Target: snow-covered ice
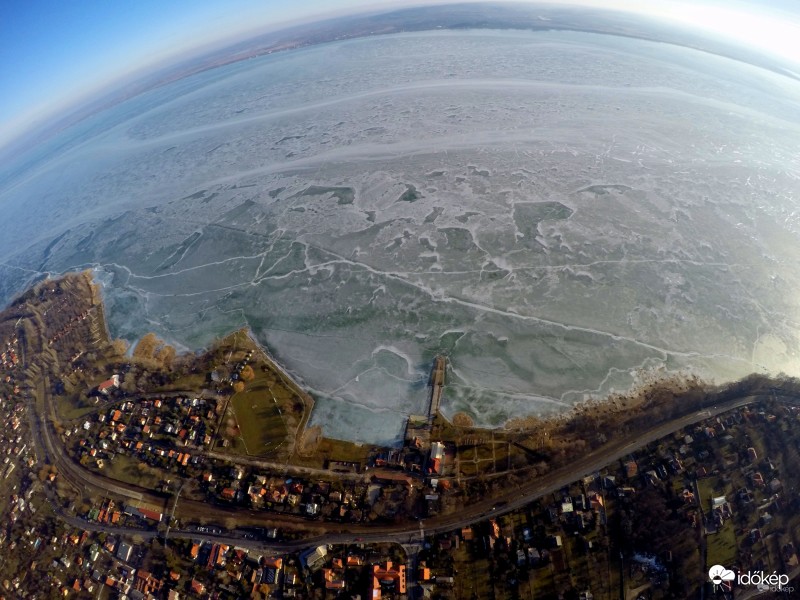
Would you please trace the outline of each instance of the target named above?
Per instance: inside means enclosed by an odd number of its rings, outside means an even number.
[[[561,412],[583,399],[630,387],[645,370],[690,371],[717,381],[762,371],[797,373],[800,329],[800,231],[797,152],[800,87],[792,81],[701,52],[638,40],[571,32],[437,32],[351,40],[279,54],[214,69],[139,96],[60,134],[40,160],[0,184],[5,226],[0,241],[0,294],[7,299],[38,275],[91,266],[104,284],[113,333],[132,339],[151,329],[186,348],[202,347],[215,337],[245,324],[319,399],[313,421],[334,436],[384,444],[398,439],[406,415],[425,410],[429,368],[436,353],[449,354],[452,367],[442,406],[447,415],[464,410],[479,424],[498,425],[515,416]]]

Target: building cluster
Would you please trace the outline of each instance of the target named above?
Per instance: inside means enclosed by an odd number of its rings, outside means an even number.
[[[162,469],[173,470],[182,475],[198,474],[203,462],[200,451],[210,447],[216,419],[217,400],[213,399],[181,396],[167,396],[162,398],[142,398],[115,402],[100,406],[94,414],[86,416],[82,423],[64,432],[66,443],[84,464],[102,469],[119,455],[127,455],[138,462]]]
[[[76,363],[87,351],[87,343],[95,344],[105,337],[105,325],[101,323],[100,311],[94,302],[92,290],[82,287],[90,285],[88,281],[81,281],[78,277],[67,280],[53,281],[40,288],[37,300],[31,303],[42,313],[44,328],[41,332],[42,340],[58,352],[60,356],[77,368]]]
[[[191,569],[195,574],[189,584],[191,595],[204,598],[213,597],[215,587],[221,591],[251,597],[268,596],[279,597],[283,596],[292,597],[303,588],[305,581],[297,555],[271,556],[221,543],[202,540],[195,540],[188,545],[187,557],[195,568]]]
[[[343,592],[351,597],[358,597],[376,600],[406,597],[410,590],[409,581],[405,557],[399,561],[395,558],[386,556],[391,547],[366,550],[363,546],[355,547],[334,547],[319,546],[307,550],[300,554],[300,564],[308,571],[308,581],[319,589],[324,589],[328,597],[334,598]]]
[[[20,559],[20,567],[14,577],[2,580],[0,592],[11,592],[20,597],[51,597],[53,591],[58,591],[61,597],[74,597],[79,594],[96,596],[104,586],[128,597],[137,599],[166,597],[166,593],[161,595],[165,581],[144,570],[136,569],[143,562],[149,548],[141,543],[111,535],[66,527],[56,521],[46,520],[33,525],[28,525],[16,541],[4,543],[4,552],[14,552],[16,557]]]
[[[36,461],[35,454],[27,440],[27,434],[28,429],[25,412],[25,407],[22,402],[0,395],[0,482],[8,480],[14,473],[17,467],[21,465],[33,466]]]
[[[216,398],[175,396],[129,398],[120,400],[112,396],[61,434],[65,445],[84,466],[106,471],[116,461],[125,460],[127,464],[144,464],[159,470],[163,484],[174,477],[193,483],[190,493],[201,499],[267,511],[299,515],[307,518],[357,523],[365,521],[376,503],[382,508],[378,516],[392,518],[408,503],[402,501],[411,494],[422,494],[425,513],[416,516],[435,514],[439,509],[439,493],[448,483],[439,479],[448,460],[445,444],[437,441],[423,449],[377,450],[368,464],[370,483],[355,483],[353,479],[334,475],[327,481],[281,476],[251,464],[239,465],[207,455],[213,446],[220,405]],[[328,466],[335,470],[358,474],[361,470],[361,463],[340,463]],[[119,381],[112,376],[103,385],[117,387]],[[414,455],[415,461],[403,460]]]
[[[763,410],[756,411],[745,407],[676,433],[669,444],[663,444],[658,455],[648,455],[638,461],[631,459],[625,464],[626,480],[641,486],[664,486],[666,482],[675,480],[683,485],[680,495],[686,505],[685,514],[692,524],[703,528],[706,534],[715,534],[735,517],[738,510],[744,509],[748,513],[755,509],[758,523],[767,523],[772,519],[770,512],[781,511],[783,487],[777,462],[760,452],[748,432],[754,425],[774,423],[778,417]]]
[[[792,517],[800,507],[800,497],[793,485],[786,486],[785,476],[797,477],[786,470],[785,464],[800,448],[796,432],[800,414],[796,407],[775,405],[771,409],[744,407],[690,426],[661,441],[656,449],[646,448],[623,462],[621,478],[614,492],[617,497],[633,496],[648,488],[656,489],[670,502],[676,497],[675,510],[696,533],[706,539],[708,565],[715,564],[734,565],[741,569],[761,570],[778,566],[788,572],[798,564],[790,522]],[[777,546],[764,541],[773,538]]]
[[[296,554],[272,555],[206,539],[173,541],[174,550],[180,554],[167,561],[156,564],[149,544],[138,543],[124,537],[71,530],[44,543],[40,538],[36,550],[48,548],[48,552],[39,552],[39,557],[48,554],[46,586],[59,588],[64,598],[87,592],[93,595],[102,594],[104,586],[111,593],[137,600],[164,598],[172,600],[183,598],[282,598],[307,597],[314,590],[323,590],[333,598],[343,592],[373,600],[407,597],[412,585],[404,558],[399,560],[386,552],[397,553],[397,546],[370,550],[362,546],[317,546]],[[4,582],[7,590],[20,590],[30,570],[14,582]],[[45,566],[41,560],[33,562],[31,570]],[[58,552],[54,550],[57,544],[63,545]],[[426,585],[432,585],[430,574]]]
[[[92,506],[86,515],[86,520],[99,524],[130,528],[137,528],[150,529],[163,520],[163,513],[156,507],[151,507],[143,505],[127,504],[119,506],[111,499],[105,499],[97,506]]]
[[[61,320],[62,326],[54,332],[51,332],[51,336],[48,341],[49,345],[51,346],[66,338],[75,332],[86,320],[91,318],[94,311],[94,307],[90,307],[77,314],[67,315]],[[48,310],[58,312],[64,311],[69,313],[69,302],[63,298]]]
[[[18,348],[18,337],[14,335],[2,344],[3,349],[0,353],[0,368],[4,373],[4,378],[7,378],[6,382],[10,381],[12,372],[19,365]]]
[[[29,422],[18,382],[18,372],[20,368],[19,349],[17,334],[3,332],[2,351],[0,355],[0,487],[7,492],[0,500],[0,522],[14,524],[18,519],[35,510],[30,501],[38,483],[23,477],[24,472],[36,466],[37,458],[29,438]],[[0,540],[7,538],[7,530],[0,528]]]
[[[205,540],[170,539],[169,549],[164,550],[161,543],[152,544],[142,536],[130,537],[109,532],[76,529],[51,520],[30,525],[17,536],[18,541],[0,541],[0,547],[4,553],[12,552],[19,556],[19,567],[13,576],[0,580],[0,598],[11,593],[13,597],[30,598],[62,596],[66,598],[107,597],[128,598],[132,600],[196,598],[225,598],[293,596],[305,589],[307,582],[299,556],[265,556],[249,549]],[[112,516],[121,514],[110,502],[103,510]],[[107,519],[100,517],[97,523],[105,523]]]
[[[215,469],[205,471],[201,478],[210,495],[222,502],[247,506],[255,509],[299,515],[312,519],[322,518],[326,520],[357,523],[365,519],[370,507],[368,485],[353,481],[312,481],[296,477],[288,478],[267,475],[241,466],[220,466]]]
[[[635,571],[642,586],[666,589],[681,559],[668,550],[649,553],[658,536],[655,514],[678,521],[686,537],[704,537],[708,564],[734,565],[744,569],[789,571],[797,566],[795,515],[800,514],[799,410],[778,403],[738,409],[690,426],[633,453],[602,470],[508,514],[499,514],[507,503],[499,501],[483,520],[454,531],[427,537],[419,546],[349,544],[316,546],[296,554],[266,555],[248,548],[248,540],[273,541],[281,536],[276,529],[255,532],[243,527],[224,532],[219,526],[173,526],[168,548],[153,540],[165,519],[160,507],[117,503],[105,497],[77,507],[56,494],[57,472],[38,465],[30,443],[30,425],[18,379],[21,351],[15,333],[0,338],[0,482],[8,493],[0,497],[0,569],[11,561],[18,565],[14,575],[0,577],[0,589],[19,597],[48,597],[53,588],[66,597],[182,598],[358,597],[366,600],[477,596],[470,566],[483,560],[490,585],[510,591],[512,597],[548,596],[571,588],[570,597],[592,600],[594,586],[611,586],[612,549],[621,557],[619,589]],[[402,521],[412,515],[421,518],[441,511],[440,493],[450,484],[456,448],[452,442],[432,440],[431,415],[411,418],[403,448],[376,450],[366,464],[331,460],[329,481],[274,471],[252,459],[243,464],[211,457],[222,404],[215,398],[182,394],[120,398],[121,375],[109,374],[96,388],[97,406],[77,422],[58,429],[67,448],[87,467],[108,470],[118,461],[160,469],[164,482],[173,477],[189,484],[184,493],[219,505],[349,523]],[[64,345],[91,316],[90,310],[71,314],[65,301],[57,298],[49,310],[63,310],[62,321],[48,340]],[[249,353],[225,381],[238,381],[251,358]],[[653,524],[653,531],[634,530],[634,519]]]

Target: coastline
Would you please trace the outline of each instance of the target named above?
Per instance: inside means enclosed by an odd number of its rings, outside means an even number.
[[[270,353],[267,347],[260,343],[250,328],[244,328],[243,330],[248,338],[262,354],[265,361],[277,372],[282,376],[284,383],[294,391],[302,401],[304,405],[303,415],[296,431],[295,448],[295,452],[302,454],[303,443],[314,408],[315,404],[314,398],[307,392],[303,388]]]
[[[721,394],[742,385],[749,380],[759,380],[777,385],[784,381],[796,381],[790,378],[781,380],[754,373],[739,380],[716,384],[703,381],[693,375],[679,374],[667,374],[663,377],[649,377],[630,390],[610,394],[604,397],[586,400],[559,414],[543,416],[530,415],[511,418],[498,427],[476,426],[460,415],[469,415],[458,411],[449,419],[437,408],[434,416],[446,430],[494,433],[530,433],[534,430],[556,431],[562,429],[573,429],[574,424],[588,420],[597,422],[626,416],[630,418],[633,413],[647,413],[657,407],[659,411],[669,414],[679,411],[683,401],[697,402],[697,398],[701,396],[705,398]],[[246,336],[251,344],[260,351],[263,359],[281,378],[284,384],[303,400],[303,414],[295,440],[299,452],[302,456],[306,435],[313,429],[314,442],[324,437],[358,445],[363,443],[345,438],[332,438],[318,425],[309,427],[316,407],[316,400],[287,369],[279,363],[266,346],[261,343],[249,327],[242,327],[225,334],[230,335],[240,331]],[[102,283],[98,282],[91,268],[78,272],[66,273],[57,277],[48,276],[17,296],[13,302],[17,302],[45,281],[54,281],[73,276],[84,278],[91,290],[92,298],[102,322],[107,343],[115,339],[109,329]],[[198,355],[212,351],[223,336],[217,338],[205,348],[189,350],[182,349],[179,356]]]

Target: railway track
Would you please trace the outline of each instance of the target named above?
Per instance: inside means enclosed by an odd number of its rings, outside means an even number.
[[[491,516],[511,512],[588,474],[594,472],[652,442],[687,426],[740,407],[755,403],[769,397],[796,406],[800,406],[800,393],[774,386],[767,394],[732,397],[700,409],[621,437],[573,462],[527,482],[500,495],[462,507],[457,513],[438,516],[425,521],[425,529],[429,534],[451,531]],[[82,495],[112,495],[126,500],[161,506],[166,513],[171,495],[157,492],[134,484],[118,481],[93,472],[74,461],[65,451],[49,421],[57,419],[54,400],[50,393],[50,369],[57,365],[57,356],[51,351],[40,355],[35,352],[36,346],[43,348],[44,326],[39,315],[34,315],[29,319],[37,339],[25,339],[23,354],[28,375],[28,386],[32,391],[26,402],[33,441],[40,461],[45,460],[57,468],[60,476]],[[377,526],[311,521],[299,516],[255,511],[240,507],[215,505],[183,497],[176,511],[176,517],[185,520],[201,519],[225,522],[230,519],[241,525],[277,526],[308,532],[312,536],[294,544],[397,541],[405,542],[419,535],[420,524],[416,522]],[[444,360],[437,360],[430,380],[435,392],[444,384]]]

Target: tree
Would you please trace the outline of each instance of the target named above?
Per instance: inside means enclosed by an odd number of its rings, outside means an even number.
[[[129,345],[127,341],[123,339],[119,338],[112,341],[111,348],[114,354],[118,356],[124,356],[127,352]]]
[[[124,377],[120,385],[120,389],[124,392],[131,394],[136,392],[136,381],[135,377],[131,374]]]
[[[174,347],[167,345],[163,345],[156,351],[155,356],[156,360],[162,363],[165,368],[171,368],[176,355],[176,351]]]
[[[152,359],[157,347],[163,344],[156,336],[154,333],[148,333],[141,338],[134,349],[133,354],[134,358],[141,359]]]
[[[245,365],[241,371],[240,376],[242,380],[247,381],[251,381],[255,378],[255,373],[250,365]]]

